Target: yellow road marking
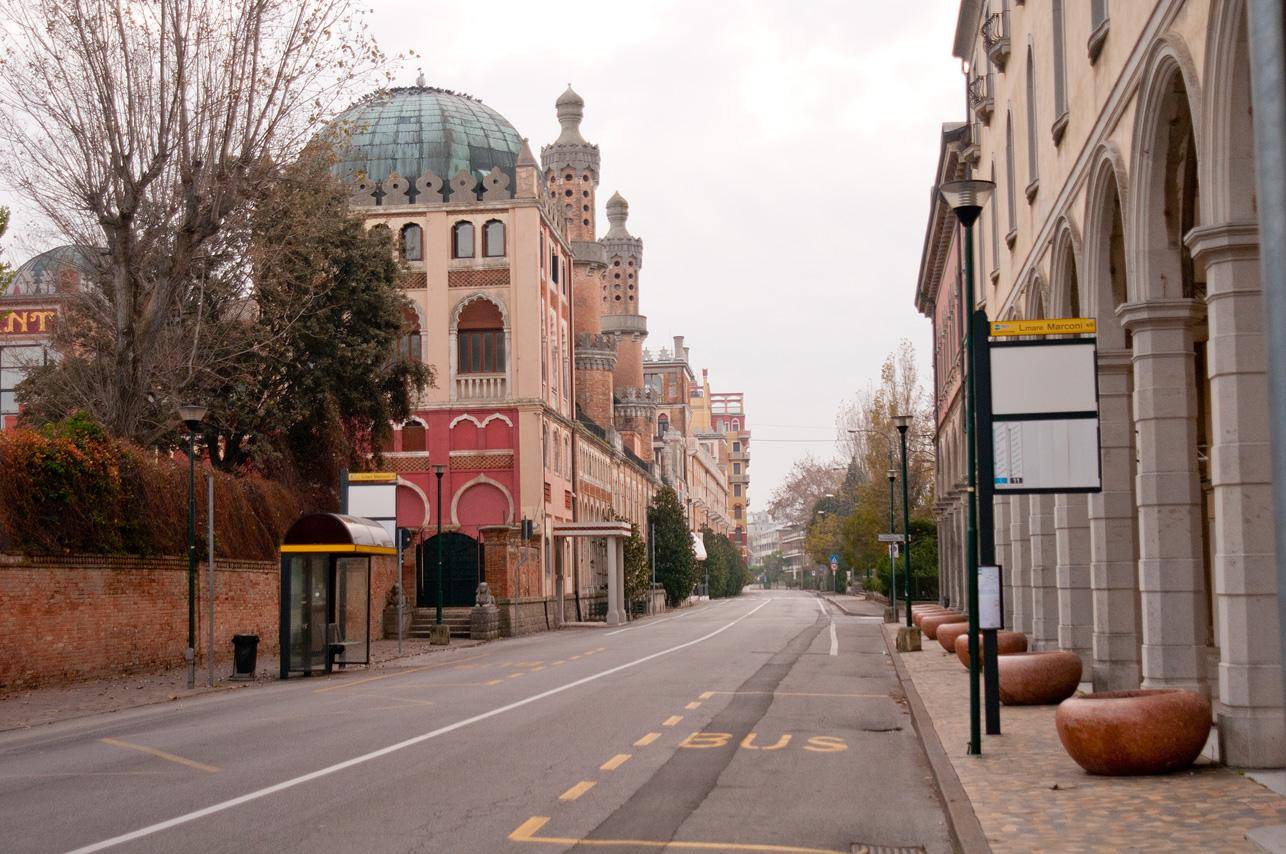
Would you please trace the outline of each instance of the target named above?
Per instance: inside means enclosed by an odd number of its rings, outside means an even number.
[[[216,773],[220,771],[219,767],[198,762],[157,749],[112,738],[100,738],[100,742],[110,745],[137,751],[207,773]]]
[[[569,802],[577,799],[592,788],[597,783],[594,781],[581,781],[567,790],[559,796],[559,801]]]
[[[442,662],[436,664],[432,664],[419,667],[376,675],[349,681],[343,681],[336,684],[314,689],[314,693],[323,693],[353,687],[371,682],[398,676],[406,675],[438,668],[452,666],[455,662]],[[489,654],[483,654],[467,660],[473,661],[485,657]]]
[[[672,727],[682,721],[683,717],[684,716],[674,715],[663,721],[663,726]]]
[[[631,758],[631,754],[626,754],[622,753],[616,755],[600,766],[600,770],[605,771],[612,771],[617,769]]]
[[[545,667],[544,665],[540,665],[532,668],[532,672],[536,672],[544,669]]]
[[[731,852],[757,852],[761,854],[849,854],[840,850],[785,845],[685,840],[593,839],[550,837],[539,837],[534,835],[548,823],[549,817],[533,816],[524,822],[509,835],[508,840],[516,842],[527,842],[551,845],[620,848],[645,848],[663,850],[709,850]]]
[[[516,678],[525,674],[522,672],[509,673],[507,678]]]
[[[497,685],[502,683],[504,681],[501,679],[494,679],[481,684],[488,686],[492,686]]]
[[[555,666],[561,665],[565,663],[565,660],[557,660],[552,662],[552,665]]]
[[[569,656],[569,660],[577,660],[581,658],[582,657],[583,656],[580,654]]]
[[[651,732],[637,740],[634,744],[635,747],[643,747],[649,745],[661,737],[661,733],[657,732]]]
[[[694,701],[686,704],[685,709],[688,710],[693,710],[699,708],[701,704],[701,701]]]
[[[699,697],[700,700],[708,700],[714,696],[715,692],[707,691],[702,693]]]
[[[744,694],[771,694],[776,697],[827,697],[850,698],[872,698],[893,699],[886,693],[819,693],[785,692],[749,691],[719,691],[706,693],[711,694],[723,694],[727,695]]]
[[[434,701],[391,696],[377,693],[362,692],[352,695],[388,701],[392,701],[404,704],[415,705],[433,705]],[[370,709],[375,710],[401,708],[406,706],[381,706]]]

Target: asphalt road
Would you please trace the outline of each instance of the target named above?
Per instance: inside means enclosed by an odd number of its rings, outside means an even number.
[[[857,844],[951,851],[945,815],[883,644],[877,617],[847,617],[810,594],[766,590],[635,623],[625,630],[577,628],[409,659],[403,667],[286,682],[0,735],[0,849],[5,851],[400,852],[682,851],[845,852]]]

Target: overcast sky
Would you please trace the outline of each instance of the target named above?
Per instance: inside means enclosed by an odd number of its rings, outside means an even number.
[[[761,510],[795,458],[808,450],[829,457],[834,442],[796,443],[801,438],[832,440],[837,405],[877,377],[881,362],[905,336],[914,341],[927,378],[931,330],[912,305],[941,123],[963,116],[962,76],[949,51],[959,0],[820,0],[633,2],[577,0],[470,3],[417,0],[373,0],[372,30],[389,55],[413,49],[423,57],[407,64],[396,83],[411,84],[421,64],[429,84],[470,93],[501,112],[538,151],[558,135],[553,103],[570,81],[587,103],[582,133],[601,148],[600,234],[607,229],[601,206],[618,189],[630,202],[629,230],[645,241],[640,310],[649,317],[649,349],[667,345],[673,335],[686,335],[695,372],[708,367],[713,391],[744,391],[752,431],[751,510]],[[35,246],[29,230],[15,222],[19,242],[6,255],[21,261]]]

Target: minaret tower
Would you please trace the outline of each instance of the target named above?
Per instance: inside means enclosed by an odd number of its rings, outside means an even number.
[[[595,193],[599,180],[599,147],[586,141],[579,130],[584,113],[584,101],[570,86],[554,103],[562,132],[553,143],[542,148],[541,157],[546,189],[553,207],[562,211],[564,230],[573,250],[572,297],[574,309],[574,365],[576,373],[576,405],[583,414],[605,429],[613,426],[613,374],[616,358],[612,340],[602,335],[602,274],[605,264],[603,249],[596,241]]]
[[[642,257],[642,241],[629,233],[626,227],[629,203],[616,192],[605,206],[610,227],[600,242],[607,263],[603,275],[601,328],[604,334],[614,339],[617,359],[614,372],[616,429],[632,444],[636,453],[648,460],[652,458],[651,440],[653,419],[657,403],[653,395],[644,386],[642,349],[647,333],[646,317],[639,313]]]

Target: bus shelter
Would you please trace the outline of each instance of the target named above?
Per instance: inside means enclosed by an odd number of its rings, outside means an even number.
[[[369,664],[371,628],[371,562],[374,555],[397,555],[395,546],[386,528],[368,519],[328,513],[302,515],[286,532],[281,548],[280,607],[280,677],[285,680],[292,674],[330,673],[334,665]]]

